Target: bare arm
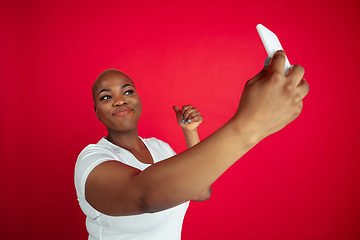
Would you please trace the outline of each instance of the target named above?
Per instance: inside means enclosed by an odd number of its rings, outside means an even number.
[[[233,117],[222,127],[207,138],[185,151],[164,161],[159,162],[149,167],[142,172],[115,161],[108,161],[97,166],[89,175],[85,187],[86,200],[96,209],[106,214],[116,216],[137,214],[149,212],[155,212],[170,208],[196,197],[206,189],[233,164],[261,140],[271,134],[278,131],[292,121],[300,114],[302,107],[302,100],[308,92],[308,85],[302,78],[304,70],[301,66],[295,65],[289,74],[285,78],[283,71],[285,60],[283,52],[276,52],[270,65],[266,67],[257,75],[247,82],[241,97],[238,109]]]
[[[185,105],[187,106],[183,106],[181,110],[176,106],[173,107],[176,114],[177,120],[180,127],[182,127],[183,132],[188,149],[194,146],[200,142],[199,134],[197,129],[204,119],[198,109],[190,105]],[[204,201],[208,200],[211,196],[211,186],[208,186],[205,190],[190,200],[194,201]]]

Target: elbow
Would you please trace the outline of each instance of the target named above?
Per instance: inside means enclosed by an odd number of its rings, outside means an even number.
[[[192,199],[192,201],[201,202],[206,201],[210,199],[212,194],[212,190],[210,186],[209,188],[204,191],[199,195]]]
[[[171,207],[166,207],[159,201],[160,200],[150,196],[145,196],[147,197],[141,197],[139,202],[138,207],[142,213],[155,213],[166,209]]]
[[[136,205],[138,205],[138,209],[139,209],[141,213],[153,213],[155,208],[154,205],[150,199],[146,197],[141,197],[139,200],[138,204]]]
[[[210,199],[212,194],[211,189],[210,187],[210,190],[205,200],[203,201],[205,201]]]
[[[172,198],[156,197],[147,196],[146,198],[141,198],[140,204],[138,206],[142,213],[154,213],[166,210],[172,208],[181,204],[189,200],[181,200]],[[201,201],[205,201],[205,199],[203,200],[198,200]]]
[[[206,201],[210,199],[212,194],[211,186],[208,191],[207,190],[203,197],[203,200],[201,201]]]

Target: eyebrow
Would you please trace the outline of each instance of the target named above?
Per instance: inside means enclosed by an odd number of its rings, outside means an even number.
[[[134,86],[130,84],[125,84],[121,86],[120,89],[122,89],[129,86],[134,88]],[[98,94],[99,97],[100,93],[108,91],[111,91],[111,89],[102,89]]]

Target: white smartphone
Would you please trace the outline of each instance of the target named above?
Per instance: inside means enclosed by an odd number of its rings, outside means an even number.
[[[279,50],[283,50],[283,49],[277,36],[272,32],[261,24],[258,24],[256,27],[264,46],[268,55],[268,56],[272,58],[275,52]],[[287,57],[286,58],[284,70],[284,74],[286,75],[289,73],[290,63]]]

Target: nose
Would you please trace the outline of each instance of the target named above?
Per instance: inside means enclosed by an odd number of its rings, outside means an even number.
[[[116,97],[113,106],[114,104],[114,108],[115,106],[119,106],[126,105],[127,104],[127,100],[122,96],[117,96],[119,97]]]

